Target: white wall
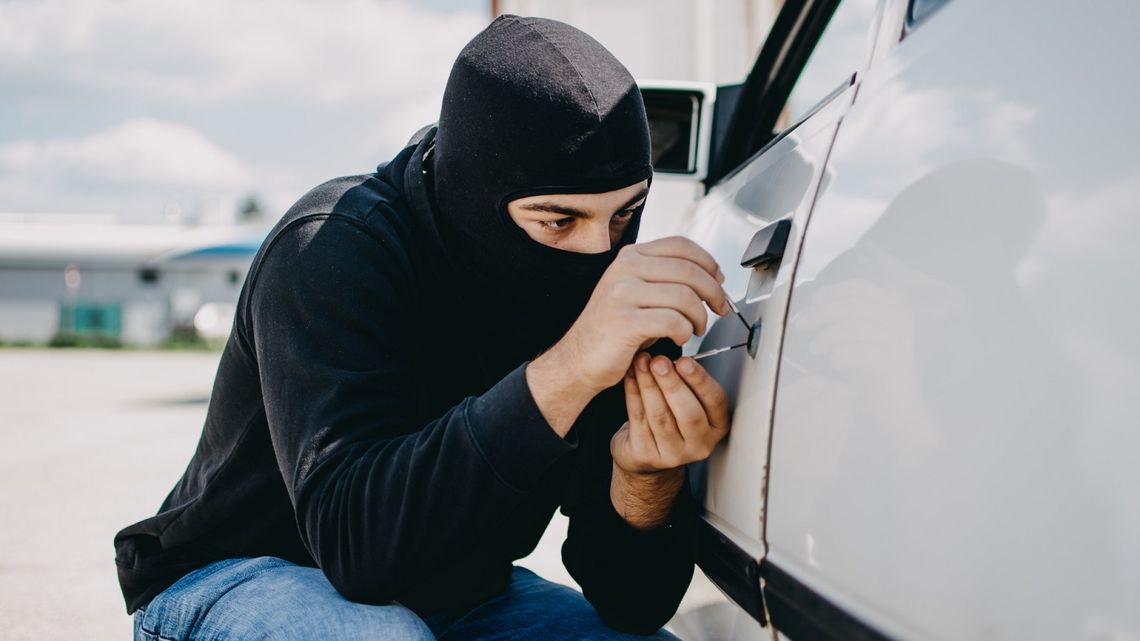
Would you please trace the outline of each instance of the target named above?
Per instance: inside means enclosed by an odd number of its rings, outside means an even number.
[[[569,23],[587,32],[614,53],[639,80],[690,80],[721,83],[736,83],[744,79],[777,12],[777,0],[501,0],[498,4],[501,13],[542,16]]]
[[[158,301],[132,301],[124,304],[122,310],[122,341],[127,344],[142,346],[154,346],[161,342],[169,334],[169,329],[166,324],[166,304]]]
[[[51,339],[58,327],[59,319],[59,304],[52,301],[1,300],[0,305],[0,340],[5,342],[24,341],[43,343]]]

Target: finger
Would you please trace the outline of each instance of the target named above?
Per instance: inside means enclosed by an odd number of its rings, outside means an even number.
[[[725,292],[718,281],[694,262],[674,257],[640,256],[634,264],[636,275],[646,282],[665,283],[676,283],[688,286],[717,313],[722,315],[730,311],[727,305]]]
[[[628,440],[631,450],[639,460],[646,461],[659,457],[659,452],[654,438],[648,424],[640,391],[631,365],[623,379],[626,401],[627,413],[629,420]],[[638,354],[635,359],[639,358],[643,354]]]
[[[610,451],[615,463],[630,471],[641,472],[654,471],[653,461],[659,458],[655,449],[646,449],[652,448],[651,441],[647,443],[645,439],[649,428],[643,424],[639,427],[626,421],[613,436],[610,443]]]
[[[629,430],[630,422],[626,421],[615,433],[611,438],[610,445],[610,453],[615,462],[624,462],[630,459],[632,447],[629,436]]]
[[[683,357],[677,361],[676,369],[680,375],[693,392],[705,411],[710,427],[715,430],[726,431],[728,427],[728,400],[727,395],[719,383],[696,361],[689,357]]]
[[[680,465],[683,460],[684,442],[676,425],[671,411],[650,370],[650,359],[648,354],[641,354],[635,361],[635,376],[643,402],[648,426],[651,431],[663,465],[670,468]]]
[[[660,458],[660,453],[651,429],[647,421],[643,420],[636,423],[630,422],[630,428],[629,435],[631,447],[638,460],[647,464],[652,461]]]
[[[651,308],[655,307],[673,309],[681,313],[688,319],[697,335],[703,335],[707,329],[708,317],[705,307],[700,298],[694,290],[684,285],[673,283],[658,283],[642,282],[635,292],[629,293],[629,301],[633,304],[643,308]]]
[[[694,334],[695,329],[689,320],[682,314],[676,310],[663,308],[638,309],[636,316],[632,319],[639,333],[639,338],[652,339],[669,338],[678,346],[682,346],[691,339]]]
[[[645,414],[644,407],[639,389],[631,366],[623,378],[627,414],[631,422],[640,423],[645,422]],[[639,353],[635,358],[641,357]]]
[[[708,455],[704,445],[709,442],[710,423],[706,411],[689,386],[681,377],[670,360],[664,357],[657,357],[652,360],[650,366],[651,372],[670,409],[682,438],[690,452],[696,452],[701,459]]]
[[[699,245],[691,240],[680,236],[671,236],[635,246],[642,255],[679,258],[693,262],[700,266],[706,273],[715,278],[720,269],[714,257]]]

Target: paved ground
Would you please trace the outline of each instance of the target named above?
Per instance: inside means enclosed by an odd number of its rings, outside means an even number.
[[[112,537],[122,526],[153,513],[186,464],[200,430],[218,357],[215,353],[0,349],[0,501],[0,637],[8,641],[130,639],[131,630],[115,580]],[[573,584],[560,563],[559,548],[566,522],[556,519],[533,555],[521,563],[552,580]],[[717,600],[715,588],[698,578],[683,608]]]

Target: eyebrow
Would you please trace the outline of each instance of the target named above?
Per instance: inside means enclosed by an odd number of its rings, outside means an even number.
[[[541,211],[565,215],[576,218],[588,218],[592,216],[589,212],[579,209],[550,202],[538,202],[526,204],[521,206],[522,209],[533,211]],[[641,190],[615,211],[615,213],[622,211],[629,208],[639,201],[645,198],[648,193],[648,187]]]

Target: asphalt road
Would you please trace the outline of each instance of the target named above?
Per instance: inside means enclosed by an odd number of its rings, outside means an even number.
[[[131,639],[131,626],[116,584],[112,540],[119,528],[153,513],[184,468],[194,448],[204,418],[210,387],[220,354],[212,353],[0,349],[0,475],[0,636],[7,641]],[[549,579],[574,585],[559,561],[566,523],[560,516],[554,520],[533,555],[519,562]],[[701,577],[697,577],[682,609],[717,600],[717,592]]]

